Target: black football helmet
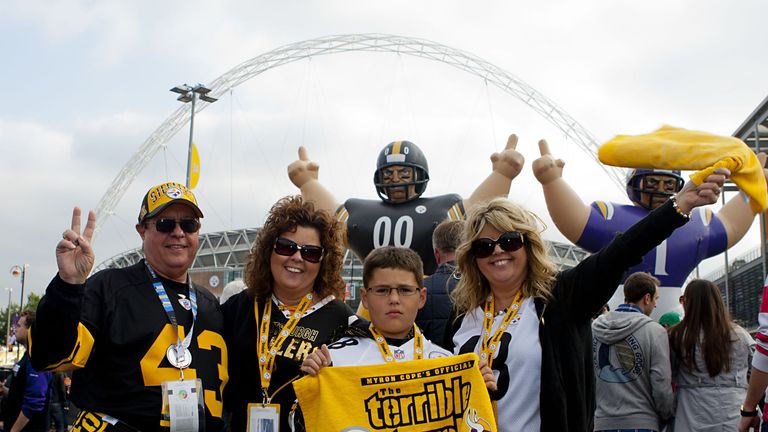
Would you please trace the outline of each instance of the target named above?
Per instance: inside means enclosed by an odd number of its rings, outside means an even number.
[[[679,192],[682,188],[685,182],[679,170],[642,169],[634,169],[628,174],[626,185],[626,191],[629,198],[632,202],[650,210],[652,209],[647,206],[642,204],[641,195],[643,193],[651,194],[653,196],[662,196],[671,197],[673,193],[660,192],[655,190],[648,190],[641,187],[642,180],[649,175],[660,175],[672,177],[676,180],[676,184],[675,193]]]
[[[377,161],[377,166],[374,176],[374,182],[377,193],[382,200],[386,202],[392,202],[387,192],[389,188],[415,186],[415,195],[407,197],[406,201],[410,201],[417,198],[422,195],[426,188],[429,178],[429,171],[426,158],[420,148],[410,141],[396,141],[386,145],[380,152]],[[412,167],[414,171],[414,177],[411,182],[395,184],[386,184],[382,181],[384,177],[382,171],[385,168],[393,165]]]

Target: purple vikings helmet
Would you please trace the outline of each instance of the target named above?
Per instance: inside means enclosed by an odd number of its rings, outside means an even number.
[[[415,194],[408,197],[406,201],[410,201],[417,198],[422,195],[426,188],[429,177],[428,166],[426,158],[421,150],[414,143],[407,141],[396,141],[386,145],[379,154],[377,161],[377,167],[374,176],[374,182],[378,194],[381,199],[386,202],[392,202],[389,198],[387,192],[388,188],[415,186]],[[412,167],[414,171],[414,177],[411,182],[395,184],[386,184],[382,181],[384,177],[382,171],[385,168],[394,165]]]
[[[633,203],[636,203],[650,210],[648,206],[642,204],[641,197],[641,193],[647,193],[653,196],[665,196],[669,197],[673,193],[658,192],[660,191],[641,189],[642,180],[647,176],[652,175],[660,175],[672,177],[676,180],[676,184],[675,193],[681,190],[685,182],[679,170],[644,169],[634,169],[628,174],[626,185],[626,191],[629,198]]]

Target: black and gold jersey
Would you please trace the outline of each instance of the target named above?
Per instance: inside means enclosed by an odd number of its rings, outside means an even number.
[[[456,194],[448,194],[434,197],[421,198],[401,203],[389,203],[378,200],[348,199],[337,212],[337,218],[345,228],[345,238],[349,248],[362,260],[374,249],[385,246],[394,246],[410,248],[419,254],[423,262],[425,275],[433,274],[437,266],[432,246],[432,234],[436,226],[445,219],[462,220],[465,216],[462,198]]]
[[[247,403],[262,403],[262,396],[259,363],[257,356],[257,330],[253,298],[248,297],[247,292],[241,292],[228,300],[222,307],[225,322],[224,331],[225,339],[230,351],[229,372],[231,379],[225,390],[225,398],[227,409],[232,415],[231,427],[233,431],[245,431],[247,424]],[[288,416],[296,398],[294,390],[290,382],[301,375],[299,368],[304,359],[317,347],[332,342],[343,334],[353,313],[347,305],[338,300],[332,300],[319,307],[314,307],[307,311],[277,352],[269,390],[270,396],[274,395],[271,403],[280,404],[280,430],[289,431]],[[269,336],[270,342],[277,335],[288,320],[275,303],[272,309]],[[264,304],[258,304],[259,317],[263,315]]]
[[[156,293],[146,266],[144,261],[127,268],[104,270],[90,277],[85,285],[70,285],[56,276],[49,285],[38,307],[36,321],[30,332],[30,353],[33,365],[42,370],[76,369],[72,379],[71,398],[79,408],[112,416],[142,431],[161,430],[161,382],[180,379],[179,370],[173,367],[165,356],[168,347],[177,342],[177,336]],[[223,389],[227,381],[227,351],[222,334],[223,320],[217,299],[204,289],[196,289],[198,312],[189,349],[192,355],[192,363],[184,372],[185,379],[201,378],[206,410],[206,429],[212,431],[222,428]],[[161,278],[179,323],[179,332],[182,340],[192,325],[193,318],[189,301],[189,286]]]

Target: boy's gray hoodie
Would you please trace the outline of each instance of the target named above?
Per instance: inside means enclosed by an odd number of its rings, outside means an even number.
[[[593,336],[593,357],[596,379],[596,393],[595,430],[620,429],[645,429],[660,430],[660,422],[669,418],[674,414],[674,398],[671,385],[671,369],[668,336],[664,328],[647,316],[639,312],[612,311],[594,320],[592,324]]]

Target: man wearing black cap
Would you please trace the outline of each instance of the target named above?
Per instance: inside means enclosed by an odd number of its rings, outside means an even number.
[[[151,188],[144,197],[136,228],[143,241],[145,260],[124,269],[107,269],[88,278],[94,263],[94,253],[90,243],[95,226],[95,215],[92,211],[81,234],[80,209],[74,208],[71,228],[65,231],[56,248],[58,273],[49,285],[38,309],[38,318],[31,330],[30,353],[32,364],[40,370],[75,369],[71,391],[73,403],[83,410],[75,424],[75,430],[124,431],[160,431],[172,426],[176,431],[221,430],[222,392],[227,380],[227,352],[221,333],[223,322],[217,301],[209,292],[192,286],[188,273],[198,249],[201,212],[193,194],[181,184],[169,182]]]

